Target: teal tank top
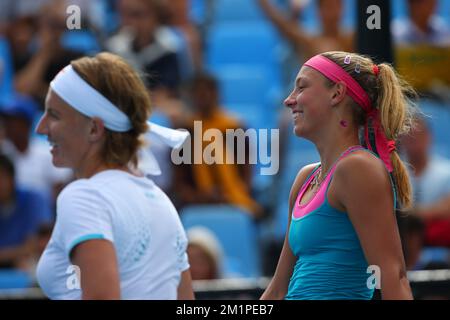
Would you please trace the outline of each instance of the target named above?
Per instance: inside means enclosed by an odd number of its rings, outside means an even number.
[[[304,205],[299,204],[304,193],[318,171],[319,164],[313,171],[307,179],[300,190],[293,208],[292,217],[288,237],[290,247],[297,259],[289,284],[288,292],[285,298],[289,300],[370,300],[374,292],[373,286],[368,285],[368,280],[372,273],[368,271],[368,264],[366,260],[356,232],[346,212],[340,211],[332,207],[329,203],[326,195],[337,163],[341,158],[356,150],[368,150],[358,146],[349,149],[343,153],[332,167],[316,193],[310,201]]]

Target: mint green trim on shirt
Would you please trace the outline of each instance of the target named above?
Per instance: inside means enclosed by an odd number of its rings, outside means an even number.
[[[80,237],[74,241],[72,243],[69,247],[69,256],[74,247],[81,243],[89,240],[98,239],[105,239],[105,238],[103,234],[88,234],[90,235],[85,235]]]

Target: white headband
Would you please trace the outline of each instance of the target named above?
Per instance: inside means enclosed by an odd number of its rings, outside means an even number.
[[[50,86],[65,102],[84,115],[91,118],[93,117],[97,117],[103,120],[105,127],[113,131],[120,132],[125,132],[131,129],[132,127],[128,117],[113,104],[95,89],[91,86],[77,74],[70,64],[60,71],[50,84]]]
[[[107,99],[78,75],[70,64],[62,70],[57,75],[50,84],[51,89],[68,104],[76,110],[88,117],[97,117],[103,120],[105,127],[116,132],[124,132],[129,131],[132,127],[131,123],[126,115]],[[173,148],[179,148],[190,134],[186,131],[181,131],[168,128],[158,125],[149,121],[149,130],[145,137],[155,139],[164,144]]]

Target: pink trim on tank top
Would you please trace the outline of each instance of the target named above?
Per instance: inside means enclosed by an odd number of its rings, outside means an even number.
[[[326,193],[328,189],[327,185],[328,186],[336,168],[338,162],[343,158],[352,152],[363,149],[363,146],[353,146],[346,150],[337,160],[333,165],[325,180],[321,184],[317,193],[304,205],[300,205],[300,201],[307,189],[311,182],[314,178],[320,171],[316,167],[315,171],[309,178],[302,186],[296,199],[293,211],[293,218],[297,219],[301,218],[318,209],[325,201]]]

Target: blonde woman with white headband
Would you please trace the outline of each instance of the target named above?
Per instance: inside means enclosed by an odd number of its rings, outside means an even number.
[[[59,73],[51,83],[46,99],[45,112],[35,131],[48,137],[54,166],[73,169],[76,180],[67,186],[58,197],[56,224],[51,238],[39,262],[37,270],[38,281],[45,294],[52,299],[192,299],[193,295],[186,251],[187,239],[175,209],[168,197],[147,177],[137,174],[137,153],[142,144],[141,138],[148,133],[151,139],[158,139],[172,147],[179,147],[187,137],[186,133],[165,128],[147,122],[151,112],[150,100],[145,87],[134,70],[120,57],[107,53],[102,53],[92,58],[86,57],[73,61]]]

